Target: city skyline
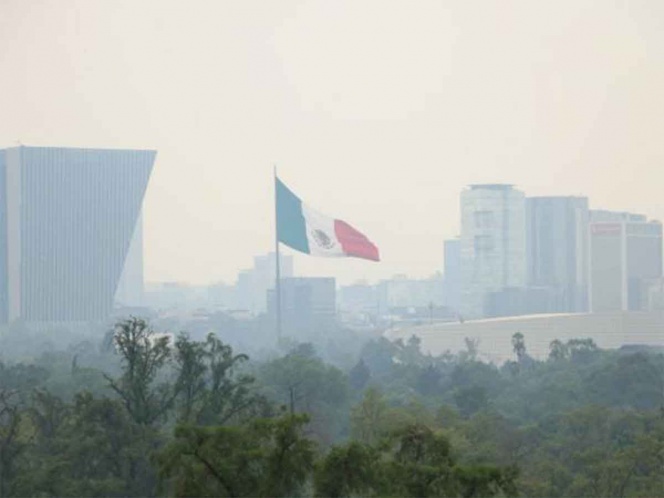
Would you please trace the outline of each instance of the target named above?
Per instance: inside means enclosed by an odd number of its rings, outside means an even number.
[[[444,239],[441,245],[441,256],[439,264],[431,269],[430,273],[413,274],[397,269],[394,273],[382,275],[373,279],[357,276],[346,279],[340,279],[334,275],[321,273],[305,274],[298,269],[294,262],[299,259],[309,257],[322,262],[326,260],[314,256],[304,255],[281,244],[280,249],[282,259],[287,261],[289,271],[298,276],[331,277],[341,280],[339,285],[352,285],[360,283],[366,283],[377,284],[383,281],[404,277],[411,279],[426,279],[439,274],[447,277],[445,269],[445,251],[450,242],[459,242],[461,235],[461,228],[458,233],[448,238]],[[585,209],[587,213],[594,213],[601,220],[603,215],[609,219],[619,215],[634,217],[640,221],[647,222],[661,222],[661,220],[653,218],[649,213],[635,213],[625,210],[621,210],[590,208],[590,199],[583,195],[564,195],[558,196],[544,195],[532,196],[523,191],[523,209],[529,211],[531,203],[536,202],[555,200],[566,201],[581,201],[585,203]],[[229,279],[221,279],[198,282],[193,282],[186,280],[145,280],[145,284],[158,285],[164,283],[175,283],[194,286],[203,285],[212,285],[222,283],[231,285],[239,279],[243,273],[249,271],[247,267],[238,269]],[[264,252],[256,253],[251,255],[251,261],[274,254],[273,247]],[[533,270],[524,270],[523,286],[533,278],[525,274]],[[515,188],[515,184],[489,184],[488,185],[498,187],[507,186]],[[527,222],[524,218],[524,239],[527,234]],[[465,186],[467,189],[487,184],[473,184]],[[524,251],[531,251],[524,240]],[[590,219],[584,221],[590,229]],[[588,270],[586,262],[581,265]],[[460,195],[465,191],[461,190]]]
[[[374,281],[399,273],[424,277],[441,267],[443,241],[459,234],[458,191],[472,183],[512,183],[530,195],[588,195],[591,208],[641,212],[664,220],[664,206],[659,202],[664,145],[657,132],[664,127],[662,44],[664,35],[657,21],[664,16],[664,5],[654,2],[625,6],[623,2],[591,0],[536,4],[522,0],[486,2],[481,16],[472,4],[384,2],[196,2],[196,8],[183,8],[181,2],[165,0],[160,9],[138,2],[43,1],[36,4],[9,0],[0,5],[0,51],[4,70],[0,85],[0,104],[10,119],[0,122],[0,147],[14,146],[16,141],[37,146],[148,148],[160,151],[144,207],[146,281],[231,282],[239,269],[250,266],[253,255],[271,251],[274,242],[272,170],[274,163],[285,181],[321,210],[351,220],[381,248],[383,262],[333,261],[295,255],[295,266],[302,275],[335,276],[341,283],[363,278]]]

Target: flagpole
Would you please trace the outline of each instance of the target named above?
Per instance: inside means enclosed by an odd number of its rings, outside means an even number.
[[[275,279],[276,277],[275,286],[276,308],[276,333],[278,343],[281,339],[282,333],[282,314],[281,291],[280,253],[278,217],[277,192],[277,169],[275,163],[274,168],[274,177],[275,213],[275,260],[276,272]]]

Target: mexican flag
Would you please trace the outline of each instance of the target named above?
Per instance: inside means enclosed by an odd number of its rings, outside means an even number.
[[[298,251],[316,256],[331,257],[353,257],[375,261],[379,261],[379,255],[377,247],[364,235],[342,220],[334,219],[317,212],[302,202],[286,185],[276,178],[276,204],[278,241]]]

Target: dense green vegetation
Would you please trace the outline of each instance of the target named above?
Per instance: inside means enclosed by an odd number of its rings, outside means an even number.
[[[527,354],[527,334],[513,335],[514,360],[498,367],[478,360],[477,343],[468,340],[465,352],[432,356],[422,353],[418,338],[392,342],[380,337],[366,342],[351,363],[341,367],[326,363],[311,344],[290,344],[288,353],[255,362],[211,334],[199,342],[182,333],[176,337],[155,333],[145,321],[133,318],[119,323],[100,343],[81,342],[65,351],[50,351],[31,356],[27,350],[0,363],[0,496],[415,496],[597,496],[664,496],[664,354],[649,350],[600,351],[591,340],[553,341],[547,361],[536,361]]]

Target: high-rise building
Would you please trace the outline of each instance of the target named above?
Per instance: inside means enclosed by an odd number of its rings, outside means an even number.
[[[590,311],[597,312],[624,310],[639,310],[644,308],[648,297],[646,293],[647,283],[662,278],[662,224],[657,221],[646,221],[644,216],[627,213],[614,213],[610,216],[605,212],[598,216],[594,211],[591,215],[590,232]]]
[[[143,241],[143,227],[142,214],[139,214],[134,231],[127,253],[123,269],[116,290],[114,300],[116,307],[135,307],[144,305]]]
[[[533,197],[526,199],[527,273],[527,283],[532,292],[548,295],[543,309],[531,310],[537,312],[582,312],[587,310],[588,262],[588,228],[589,218],[588,199],[584,197]]]
[[[255,297],[255,307],[251,310],[255,313],[261,313],[266,311],[267,307],[266,294],[267,290],[275,288],[276,272],[276,253],[271,252],[267,254],[254,257],[254,266],[252,276],[253,294]],[[279,260],[280,262],[280,272],[281,278],[286,278],[293,277],[293,257],[289,255],[280,254]]]
[[[438,273],[426,279],[419,279],[409,278],[405,275],[395,275],[392,279],[380,281],[377,287],[380,312],[388,314],[398,308],[427,308],[431,306],[439,307],[444,305],[444,288],[442,275]]]
[[[444,241],[444,305],[453,310],[458,312],[461,301],[461,263],[460,240],[457,238]]]
[[[336,279],[329,277],[292,277],[281,279],[281,315],[284,333],[311,338],[334,330],[336,322]],[[271,318],[276,318],[276,298],[274,288],[267,291],[268,301],[268,311]]]
[[[348,312],[359,312],[370,313],[376,315],[379,311],[379,307],[378,294],[376,286],[368,284],[367,282],[361,281],[350,285],[339,287],[338,296],[339,306],[340,310]]]
[[[1,315],[8,321],[21,320],[28,322],[66,322],[102,320],[109,316],[139,215],[143,199],[155,157],[155,151],[81,149],[20,146],[5,150],[0,185],[0,298]]]
[[[605,210],[590,210],[590,221],[595,222],[643,222],[647,221],[647,216],[642,214]]]
[[[523,288],[526,284],[526,268],[525,201],[524,194],[511,185],[499,184],[472,185],[461,193],[461,230],[460,243],[462,288],[461,305],[461,312],[464,317],[479,317],[484,315],[485,300],[490,293],[509,288]]]
[[[253,268],[244,270],[239,273],[236,285],[236,306],[241,309],[244,309],[255,315],[261,314],[266,312],[268,306],[267,297],[267,291],[275,288],[276,274],[276,253],[272,252],[264,255],[255,256]],[[281,278],[288,278],[293,276],[293,257],[289,255],[280,254],[280,272]]]
[[[5,151],[0,149],[0,324],[8,322],[8,283],[7,260],[7,245],[8,241],[7,222],[6,169],[5,158]]]

